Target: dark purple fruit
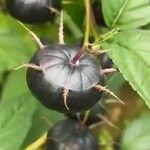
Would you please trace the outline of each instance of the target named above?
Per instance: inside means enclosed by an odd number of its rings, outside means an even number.
[[[46,150],[99,150],[98,144],[95,137],[93,135],[91,131],[86,127],[85,127],[79,122],[75,120],[67,119],[69,120],[64,120],[59,122],[51,129],[50,130],[47,136],[46,146]]]
[[[96,63],[94,58],[93,58],[87,54],[83,53],[78,61],[74,65],[71,61],[77,53],[80,47],[76,47],[61,45],[49,45],[36,53],[33,57],[30,62],[39,66],[43,71],[38,71],[28,67],[27,74],[27,83],[29,88],[35,97],[45,106],[50,109],[56,110],[60,112],[67,113],[74,113],[88,110],[90,108],[96,104],[100,100],[102,93],[93,88],[95,85],[99,84],[103,85],[103,76],[101,76],[99,72],[99,68]],[[64,95],[67,95],[65,100]],[[65,104],[66,101],[66,106]]]
[[[48,21],[53,20],[55,13],[51,11],[50,10],[48,7],[55,8],[53,9],[60,10],[61,8],[61,0],[6,0],[6,5],[9,12],[14,18],[16,18],[21,21],[27,23],[42,23]]]
[[[100,55],[100,57],[101,65],[102,69],[111,68],[113,68],[113,63],[111,59],[110,58],[107,53],[104,53]]]

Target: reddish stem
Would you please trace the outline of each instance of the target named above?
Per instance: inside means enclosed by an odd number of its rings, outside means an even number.
[[[77,62],[80,58],[83,53],[84,49],[84,47],[80,48],[80,49],[77,53],[73,58],[71,61],[72,64],[76,64]]]

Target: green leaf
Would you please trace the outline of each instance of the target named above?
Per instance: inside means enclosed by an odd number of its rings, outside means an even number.
[[[10,99],[16,97],[17,97],[21,94],[28,92],[29,93],[26,83],[26,71],[23,69],[15,71],[14,71],[11,73],[10,74],[8,77],[8,79],[7,79],[3,88],[2,96],[2,100]]]
[[[73,19],[72,20],[71,22],[73,22],[81,29],[83,25],[83,21],[85,16],[85,8],[84,1],[82,0],[70,0],[70,4],[68,4],[64,5],[64,9],[67,13],[68,15],[69,13],[69,17]]]
[[[102,145],[105,145],[105,148],[103,149],[108,150],[113,150],[114,149],[112,144],[110,144],[110,141],[113,141],[113,138],[109,132],[109,131],[104,128],[101,128],[99,132],[98,139],[99,139],[99,143]]]
[[[65,10],[64,13],[64,22],[66,25],[70,30],[75,38],[78,39],[82,37],[83,35],[79,28],[78,27],[72,19],[70,15],[69,17],[69,15]]]
[[[64,24],[67,30],[67,28],[68,28],[70,32],[69,35],[68,33],[68,38],[66,38],[64,39],[68,42],[71,42],[72,43],[76,38],[77,40],[82,37],[83,37],[82,29],[83,27],[83,22],[85,15],[85,10],[84,1],[82,0],[70,0],[70,4],[68,4],[64,5]],[[67,31],[66,33],[64,29],[65,37],[67,36]],[[70,34],[71,32],[72,36],[70,36]],[[74,40],[72,39],[74,36]]]
[[[24,30],[22,30],[21,26],[12,19],[12,21],[8,16],[0,14],[0,19],[2,19],[2,24],[0,24],[0,67],[0,72],[7,70],[13,69],[18,66],[22,64],[24,62],[28,62],[30,58],[34,48],[34,43],[31,39],[29,35],[27,36],[25,35],[29,34]],[[10,25],[11,23],[11,27]]]
[[[25,138],[27,133],[30,128],[31,127],[33,114],[35,110],[35,105],[34,101],[32,101],[30,96],[28,94],[24,94],[19,96],[18,97],[7,100],[1,102],[0,107],[0,149],[3,150],[9,150],[11,149],[18,150],[19,148],[22,144]]]
[[[25,138],[32,125],[32,123],[33,115],[37,107],[37,105],[33,99],[33,98],[28,92],[27,88],[25,88],[25,80],[23,80],[25,77],[25,72],[21,70],[11,73],[8,77],[8,79],[4,87],[2,96],[2,100],[0,104],[0,149],[3,150],[11,150],[9,149],[19,150],[19,149],[24,141]]]
[[[105,21],[108,27],[112,28],[115,27],[119,27],[123,29],[132,28],[136,28],[144,25],[150,22],[150,1],[148,0],[137,0],[139,1],[131,0],[102,0],[102,7]]]
[[[32,126],[29,131],[27,136],[22,147],[24,149],[29,145],[34,142],[39,138],[46,132],[49,131],[49,130],[54,123],[63,118],[63,115],[54,111],[49,110],[45,108],[45,107],[40,104],[42,103],[38,103],[38,106],[35,112],[33,117]]]
[[[116,64],[120,71],[123,75],[125,79],[129,81],[130,85],[135,89],[144,100],[149,107],[150,109],[150,91],[149,93],[150,85],[150,77],[149,79],[150,73],[150,41],[150,31],[134,30],[132,31],[125,31],[120,33],[112,39],[108,41],[109,42],[103,44],[103,48],[105,48],[110,49],[109,54],[115,64]]]
[[[121,144],[122,150],[149,150],[150,146],[150,131],[149,133],[150,129],[150,120],[149,118],[150,114],[146,114],[132,122],[127,128],[124,132],[123,135]]]
[[[122,75],[122,74],[118,72],[116,73],[113,75],[112,75],[107,79],[106,84],[109,89],[115,93],[117,93],[118,92],[120,88],[123,84],[125,81],[125,80]]]

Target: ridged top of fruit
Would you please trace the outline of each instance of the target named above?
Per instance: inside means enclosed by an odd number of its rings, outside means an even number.
[[[98,70],[99,70],[94,58],[86,54],[82,54],[81,58],[75,63],[77,64],[72,64],[71,61],[78,51],[80,47],[72,47],[64,46],[60,45],[62,46],[48,46],[46,47],[42,50],[37,53],[38,60],[40,66],[43,70],[45,80],[46,80],[54,85],[67,88],[68,89],[76,91],[86,90],[90,88],[100,82],[100,76]]]

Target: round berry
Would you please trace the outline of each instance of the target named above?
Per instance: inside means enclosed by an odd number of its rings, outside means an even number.
[[[95,137],[94,137],[92,133],[88,128],[84,126],[79,122],[75,120],[67,119],[69,120],[64,120],[59,122],[51,129],[50,130],[47,136],[46,146],[46,150],[98,150],[98,144]]]
[[[104,53],[100,55],[100,57],[101,65],[102,69],[111,68],[113,68],[113,63],[111,59],[110,58],[107,53]]]
[[[9,12],[14,18],[16,18],[21,21],[27,23],[42,23],[48,21],[53,20],[55,13],[53,10],[60,10],[61,8],[61,0],[6,0],[6,5]]]
[[[45,106],[50,109],[56,110],[60,112],[67,113],[74,113],[83,111],[87,110],[96,104],[100,100],[102,93],[93,88],[95,86],[98,84],[103,85],[104,83],[103,76],[99,72],[99,68],[96,63],[94,58],[87,54],[83,53],[80,58],[75,62],[77,63],[72,63],[72,60],[77,53],[81,47],[68,46],[64,45],[49,45],[38,51],[33,57],[30,62],[31,64],[35,64],[40,67],[42,71],[35,70],[31,68],[28,68],[27,73],[27,84],[29,88],[35,97]]]

